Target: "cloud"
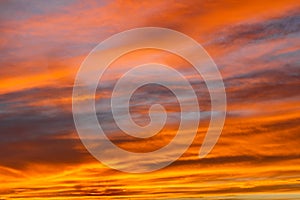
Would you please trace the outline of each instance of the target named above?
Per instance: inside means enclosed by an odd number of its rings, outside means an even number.
[[[142,199],[165,198],[242,199],[275,199],[294,199],[299,193],[299,75],[299,15],[299,1],[260,1],[256,0],[242,3],[232,0],[222,0],[217,2],[209,1],[146,1],[138,3],[134,1],[91,1],[83,3],[78,1],[29,2],[21,1],[2,1],[0,8],[0,51],[1,55],[0,90],[0,187],[1,198],[48,198],[52,197],[71,198],[129,198]],[[207,128],[208,122],[205,117],[201,122],[194,143],[178,161],[166,168],[149,174],[137,175],[127,174],[105,167],[89,154],[76,134],[71,111],[71,103],[72,87],[78,67],[90,50],[102,40],[120,31],[143,26],[162,26],[183,32],[203,44],[218,66],[225,82],[228,101],[228,113],[223,132],[218,143],[212,152],[206,158],[199,160],[197,156]],[[122,134],[113,121],[109,107],[109,95],[113,85],[123,71],[137,64],[154,60],[170,65],[186,75],[197,92],[201,109],[206,112],[210,109],[209,94],[203,81],[187,62],[172,55],[148,50],[143,52],[135,52],[122,58],[112,66],[113,70],[104,77],[104,83],[99,86],[97,95],[98,117],[113,142],[123,148],[132,152],[150,151],[163,146],[173,138],[177,128],[179,110],[176,99],[167,89],[156,87],[154,91],[151,86],[138,89],[131,101],[132,116],[138,123],[147,124],[149,106],[156,102],[164,104],[169,112],[168,124],[162,132],[150,139],[140,140]],[[130,165],[135,163],[122,163]]]
[[[299,19],[300,21],[300,13],[296,10],[288,11],[289,15],[284,15],[280,17],[276,17],[263,21],[245,23],[229,26],[214,35],[216,39],[209,42],[215,45],[220,45],[224,47],[234,45],[238,43],[240,45],[248,45],[254,43],[264,42],[267,40],[274,40],[280,38],[285,38],[290,35],[297,34],[300,30],[299,26],[300,24]]]

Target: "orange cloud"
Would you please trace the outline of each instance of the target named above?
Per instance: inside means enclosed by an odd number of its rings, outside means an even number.
[[[299,95],[299,46],[299,1],[294,0],[280,1],[260,1],[242,2],[227,0],[220,1],[191,1],[187,2],[175,1],[103,1],[71,2],[27,3],[1,2],[0,23],[1,36],[0,41],[1,63],[0,82],[0,141],[1,145],[0,160],[0,198],[41,199],[119,199],[178,199],[182,198],[225,199],[299,199],[299,172],[300,160],[299,143],[300,118]],[[102,80],[105,84],[99,88],[96,98],[97,103],[109,101],[112,85],[124,71],[133,66],[152,61],[167,64],[182,72],[190,81],[198,93],[199,103],[204,115],[193,144],[181,158],[166,168],[155,172],[144,174],[128,174],[110,169],[97,161],[87,151],[76,134],[71,112],[72,88],[75,76],[80,64],[93,47],[102,40],[119,31],[142,26],[160,26],[174,29],[187,34],[202,44],[216,62],[224,79],[228,101],[228,112],[224,129],[219,141],[211,153],[203,159],[198,159],[198,153],[208,126],[210,104],[208,91],[203,81],[186,61],[169,53],[153,50],[136,51],[128,54],[113,63],[110,71]],[[109,113],[109,107],[103,107],[104,112],[99,116],[100,123],[104,123],[111,139],[122,148],[135,152],[150,151],[162,147],[175,136],[178,125],[177,116],[180,112],[176,99],[165,89],[157,87],[155,91],[160,95],[148,97],[152,90],[146,87],[138,90],[132,100],[132,116],[137,123],[147,124],[149,102],[157,101],[165,105],[170,115],[168,123],[158,135],[144,140],[138,140],[128,136],[118,130]]]

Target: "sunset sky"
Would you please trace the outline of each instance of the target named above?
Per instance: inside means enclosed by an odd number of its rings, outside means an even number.
[[[26,0],[1,0],[0,5],[0,151],[0,199],[206,199],[217,200],[221,199],[246,200],[260,199],[293,200],[300,200],[300,0],[256,0],[248,1],[226,0],[173,1],[169,0],[137,1],[132,0],[96,1],[56,0],[52,1]],[[225,85],[227,97],[227,116],[222,133],[217,144],[205,158],[199,159],[198,154],[209,123],[210,97],[203,80],[186,60],[167,52],[150,49],[135,51],[123,56],[113,63],[102,78],[97,91],[96,99],[98,119],[110,139],[121,148],[134,152],[147,152],[156,150],[167,144],[175,135],[179,125],[178,117],[180,110],[175,96],[166,88],[155,85],[142,87],[135,92],[131,102],[131,114],[136,123],[142,125],[149,123],[148,109],[154,102],[164,105],[169,114],[166,125],[162,131],[155,136],[143,140],[130,137],[119,130],[103,103],[109,102],[112,88],[122,73],[132,67],[149,62],[166,64],[181,72],[190,81],[197,92],[201,113],[201,118],[197,135],[189,149],[175,162],[163,169],[153,172],[141,174],[132,174],[118,171],[105,166],[91,155],[82,144],[75,127],[72,114],[72,91],[76,74],[82,62],[93,48],[101,42],[114,34],[130,29],[140,27],[164,27],[184,33],[198,42],[205,48],[218,67]],[[127,165],[135,164],[129,161]]]

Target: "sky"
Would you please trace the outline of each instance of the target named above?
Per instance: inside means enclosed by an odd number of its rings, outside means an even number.
[[[0,5],[0,154],[0,199],[185,199],[224,199],[245,200],[260,199],[293,200],[300,199],[300,108],[300,2],[296,0],[256,0],[244,2],[234,0],[148,1],[75,1],[1,0]],[[142,140],[127,136],[116,126],[107,106],[101,106],[109,101],[113,85],[123,72],[134,66],[152,61],[172,66],[185,75],[197,92],[202,117],[193,143],[179,159],[170,165],[157,171],[141,174],[131,174],[112,169],[97,160],[88,152],[78,136],[72,116],[72,91],[75,78],[81,64],[92,49],[101,42],[114,34],[130,29],[141,27],[164,27],[184,33],[202,45],[217,65],[223,78],[227,97],[227,108],[226,119],[221,136],[212,151],[204,158],[199,159],[198,154],[209,123],[210,98],[203,80],[184,59],[170,53],[152,49],[140,50],[124,55],[111,65],[98,87],[96,97],[98,119],[110,139],[120,147],[132,152],[149,152],[161,148],[173,138],[178,128],[180,110],[175,96],[166,88],[155,85],[146,86],[138,89],[131,100],[131,111],[133,119],[137,124],[144,125],[149,123],[148,109],[154,102],[164,105],[169,114],[164,128],[155,136]],[[132,160],[124,165],[135,165]]]

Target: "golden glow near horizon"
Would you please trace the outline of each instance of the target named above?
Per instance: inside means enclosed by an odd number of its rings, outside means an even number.
[[[0,199],[178,199],[185,198],[208,199],[300,199],[300,100],[299,43],[300,39],[299,18],[300,1],[258,1],[240,2],[231,0],[211,1],[168,1],[71,1],[55,2],[32,1],[22,2],[6,1],[0,2],[1,35],[0,40],[1,62],[0,83],[0,140],[1,144],[0,159]],[[210,107],[209,94],[201,79],[184,59],[168,53],[149,49],[129,53],[112,64],[110,73],[102,78],[106,84],[96,95],[97,101],[106,100],[110,97],[110,83],[118,79],[121,73],[130,67],[152,61],[168,65],[182,72],[199,90],[198,97],[203,116],[194,142],[181,158],[166,168],[154,172],[142,174],[128,174],[108,168],[91,156],[84,147],[77,135],[72,116],[72,89],[76,73],[81,63],[90,51],[100,42],[113,34],[133,28],[151,26],[170,28],[185,33],[204,46],[219,68],[225,82],[228,104],[228,113],[223,131],[217,144],[207,157],[199,160],[198,153],[208,126],[208,118],[206,114]],[[152,151],[163,146],[173,138],[178,128],[178,121],[172,118],[168,122],[161,133],[146,140],[134,140],[108,126],[109,138],[122,148],[135,152]],[[141,88],[133,99],[132,113],[136,122],[143,124],[148,123],[147,113],[149,105],[144,103],[142,98],[147,92],[147,88]],[[164,93],[158,101],[165,104],[167,111],[175,116],[180,111],[176,99],[165,90],[160,88]]]

